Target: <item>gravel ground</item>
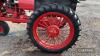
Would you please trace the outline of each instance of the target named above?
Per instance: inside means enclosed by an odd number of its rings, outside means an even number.
[[[27,34],[26,33],[26,26],[25,24],[21,24],[9,23],[10,27],[11,27],[11,31],[10,32],[7,36],[3,37],[1,35],[0,40],[0,56],[100,56],[99,52],[100,54],[100,0],[88,0],[83,2],[82,1],[79,5],[78,3],[77,12],[76,12],[79,16],[80,20],[82,24],[81,29],[82,27],[81,35],[79,39],[80,40],[76,42],[76,45],[75,45],[67,51],[66,51],[61,54],[52,54],[40,52],[40,50],[39,50],[35,47],[33,47],[33,45],[28,38]]]

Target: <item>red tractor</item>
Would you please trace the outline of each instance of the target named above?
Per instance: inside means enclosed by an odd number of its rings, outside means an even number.
[[[10,29],[8,25],[5,21],[10,21],[16,23],[27,23],[27,29],[29,37],[32,41],[33,44],[34,42],[34,45],[43,51],[47,52],[56,53],[60,53],[72,47],[72,45],[74,45],[77,40],[79,36],[80,28],[79,29],[80,23],[79,19],[75,12],[77,3],[79,1],[75,0],[0,0],[0,36],[4,36],[8,34]],[[31,14],[29,17],[26,13],[26,9],[29,12],[31,12]]]

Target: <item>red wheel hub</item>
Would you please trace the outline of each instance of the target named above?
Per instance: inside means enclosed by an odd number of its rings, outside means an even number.
[[[52,38],[57,37],[58,36],[60,31],[58,26],[54,25],[52,25],[48,27],[46,32],[49,37]]]
[[[2,33],[4,31],[2,26],[0,26],[0,33]]]
[[[70,44],[72,40],[74,37],[74,26],[72,22],[69,17],[68,17],[65,15],[61,13],[55,12],[49,12],[45,13],[38,17],[36,21],[34,23],[33,28],[33,32],[34,38],[37,42],[38,44],[45,48],[52,50],[58,50],[65,47]],[[61,27],[62,26],[64,27]]]

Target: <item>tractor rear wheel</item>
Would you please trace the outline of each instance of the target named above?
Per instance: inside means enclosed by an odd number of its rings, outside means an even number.
[[[0,21],[0,36],[4,36],[8,34],[10,29],[7,23],[3,21]]]
[[[36,47],[37,47],[43,51],[48,52],[55,53],[59,53],[63,52],[63,51],[68,49],[72,47],[72,45],[74,45],[77,40],[79,36],[80,28],[79,29],[80,24],[79,20],[77,16],[73,10],[71,8],[58,5],[55,4],[53,5],[44,6],[35,11],[30,18],[30,22],[28,24],[28,32],[29,36]],[[63,24],[63,28],[62,26]]]

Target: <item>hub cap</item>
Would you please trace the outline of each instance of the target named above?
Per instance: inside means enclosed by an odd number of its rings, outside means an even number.
[[[60,31],[59,27],[55,25],[52,25],[47,27],[47,31],[46,32],[49,37],[52,38],[59,36],[59,31]]]

